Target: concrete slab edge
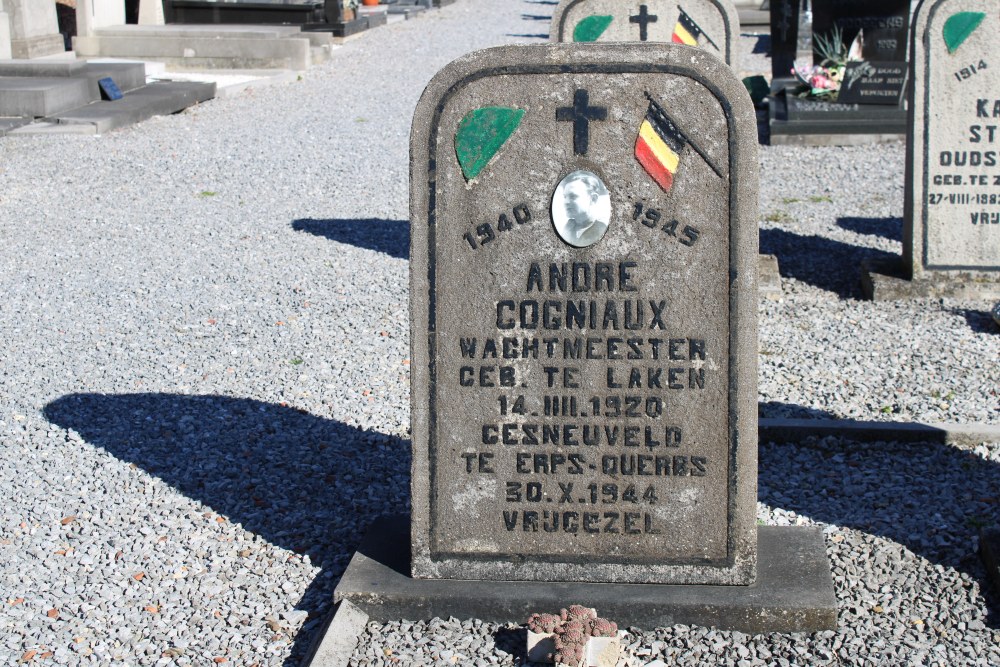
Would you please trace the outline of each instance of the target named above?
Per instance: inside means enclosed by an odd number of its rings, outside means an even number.
[[[948,423],[928,424],[916,422],[884,422],[826,419],[760,418],[759,423],[759,442],[791,442],[800,441],[806,438],[834,436],[867,442],[900,442],[945,444],[963,448],[972,448],[984,442],[1000,442],[1000,425],[988,424],[962,424]]]
[[[905,138],[905,134],[892,133],[874,134],[797,133],[784,133],[772,126],[769,144],[773,146],[852,146],[902,142]]]
[[[861,263],[861,282],[862,290],[866,298],[875,301],[886,301],[925,298],[952,298],[990,301],[1000,299],[1000,277],[987,278],[979,275],[958,272],[930,272],[924,278],[912,280],[902,275],[902,267],[899,261],[880,261],[866,260]]]
[[[369,618],[367,614],[345,599],[335,606],[330,614],[326,623],[320,630],[315,640],[301,663],[302,667],[346,667]]]
[[[43,120],[28,124],[9,132],[6,136],[11,137],[20,137],[46,135],[98,135],[98,125],[94,123],[62,123]]]
[[[229,98],[237,96],[247,90],[265,87],[278,84],[295,82],[301,78],[301,73],[293,70],[282,70],[276,73],[267,75],[263,75],[259,78],[244,82],[216,88],[216,98]]]

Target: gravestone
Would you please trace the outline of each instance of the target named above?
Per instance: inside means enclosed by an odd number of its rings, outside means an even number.
[[[735,69],[737,65],[736,41],[739,35],[739,18],[735,7],[730,0],[561,0],[553,13],[550,31],[550,42],[671,42],[702,48],[721,58]]]
[[[38,0],[5,0],[5,9],[9,25],[11,52],[13,58],[18,59],[36,58],[66,52],[63,38],[59,32],[55,3]]]
[[[575,602],[598,608],[608,619],[649,627],[681,622],[753,631],[820,629],[835,625],[835,600],[821,535],[816,529],[756,528],[756,444],[757,172],[755,116],[747,92],[730,67],[708,54],[675,44],[613,44],[507,46],[462,56],[435,76],[418,102],[411,133],[411,341],[412,521],[381,522],[371,530],[334,593],[378,619],[450,616],[522,621],[532,611]]]
[[[849,46],[860,31],[864,30],[862,54],[863,60],[902,62],[906,60],[907,38],[909,24],[910,0],[880,0],[876,3],[869,0],[812,0],[813,39],[821,37],[832,39],[836,29],[840,33],[842,43]],[[814,57],[815,64],[819,64],[821,58],[817,53]]]
[[[896,107],[901,104],[907,79],[907,66],[905,62],[882,62],[865,60],[848,63],[845,69],[837,99],[839,104],[869,104],[888,105]]]
[[[623,46],[596,52],[568,48],[524,50],[498,88],[496,76],[483,76],[485,55],[448,71],[459,91],[444,94],[432,83],[414,125],[412,261],[415,577],[747,584],[755,579],[755,406],[756,198],[752,114],[744,91],[730,97],[710,87],[721,68],[698,58],[707,75],[683,76],[672,59],[698,57],[686,48],[634,52]],[[578,60],[598,54],[619,59],[609,68],[629,77],[592,74]],[[545,54],[558,58],[569,73],[539,62]],[[731,74],[722,83],[739,84]]]
[[[915,12],[912,49],[905,188],[903,266],[899,269],[884,265],[867,267],[864,283],[867,294],[877,299],[948,295],[1000,299],[1000,170],[998,166],[1000,113],[1000,20],[994,0],[925,0]]]
[[[772,80],[791,78],[797,53],[798,39],[798,30],[801,0],[771,0],[769,7],[771,48]]]
[[[10,27],[8,14],[4,10],[3,0],[0,0],[0,60],[10,59],[12,57]]]
[[[801,25],[804,10],[797,9],[798,0],[777,0],[772,5],[772,40],[776,40],[772,54],[772,97],[769,109],[770,144],[844,145],[902,139],[906,130],[906,114],[902,99],[906,84],[906,58],[910,0],[890,0],[874,3],[867,0],[811,0],[811,41],[817,45],[825,41],[841,44],[845,52],[862,29],[862,61],[849,64],[845,73],[841,94],[834,102],[797,98],[792,93],[800,84],[788,73],[796,42],[802,42]],[[819,65],[823,57],[814,49],[812,61]],[[800,66],[812,64],[800,55],[796,60]]]

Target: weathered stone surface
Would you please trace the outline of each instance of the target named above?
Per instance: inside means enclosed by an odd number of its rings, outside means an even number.
[[[411,262],[413,575],[420,578],[741,584],[753,582],[756,556],[756,422],[757,178],[755,117],[747,92],[729,67],[703,52],[668,44],[549,45],[536,47],[503,47],[470,54],[449,65],[432,80],[417,106],[411,136]],[[575,171],[588,171],[608,189],[584,205],[552,197],[559,184]],[[670,179],[642,152],[651,117],[677,152],[676,172]],[[607,230],[578,246],[580,228],[564,240],[552,219],[601,217],[609,205]]]
[[[553,13],[550,31],[550,42],[674,42],[695,45],[721,58],[736,69],[737,51],[735,47],[739,32],[739,14],[730,0],[632,0],[625,2],[618,0],[561,0]]]
[[[996,129],[1000,115],[1000,63],[996,56],[1000,47],[1000,21],[994,0],[924,0],[914,13],[909,105],[904,236],[904,272],[916,281],[929,276],[971,283],[1000,281],[1000,173]]]

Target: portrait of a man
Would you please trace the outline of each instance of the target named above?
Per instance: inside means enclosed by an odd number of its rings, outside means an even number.
[[[607,231],[611,215],[611,205],[609,192],[599,177],[589,171],[579,170],[566,175],[555,189],[551,206],[551,215],[556,231],[563,240],[574,247],[586,247],[592,245],[601,239]]]

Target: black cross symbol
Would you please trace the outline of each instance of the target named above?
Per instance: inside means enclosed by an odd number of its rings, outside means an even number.
[[[787,33],[790,26],[789,18],[791,13],[791,6],[789,2],[786,1],[781,4],[780,12],[781,20],[777,25],[781,30],[781,38],[783,41],[787,39]]]
[[[587,89],[576,89],[574,96],[573,107],[561,107],[556,109],[556,121],[573,121],[574,153],[578,155],[585,155],[588,149],[589,139],[589,120],[604,121],[607,117],[607,107],[590,107]]]
[[[657,22],[658,18],[657,15],[652,15],[648,14],[647,5],[644,4],[640,6],[638,15],[629,16],[629,22],[639,24],[640,32],[640,41],[647,41],[647,29],[648,23]]]

